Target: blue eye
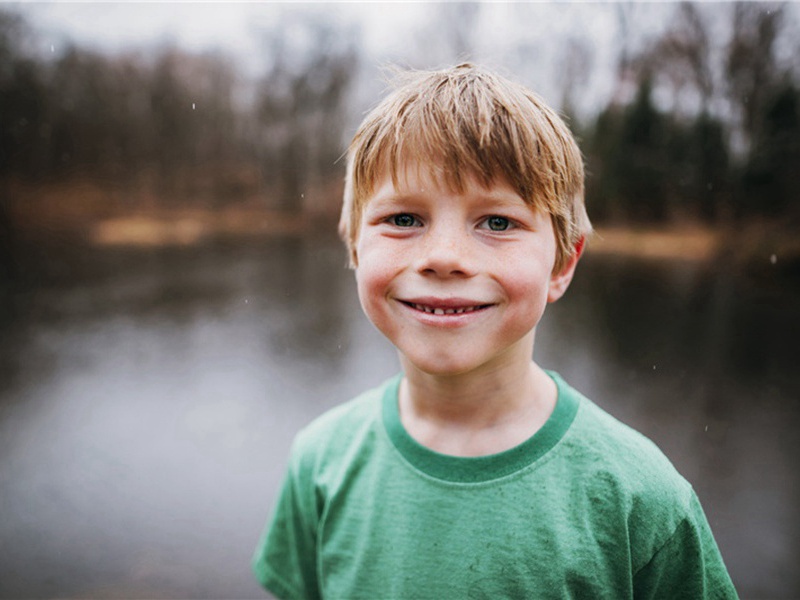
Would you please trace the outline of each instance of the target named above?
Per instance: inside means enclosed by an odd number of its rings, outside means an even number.
[[[398,227],[404,228],[413,227],[416,223],[416,219],[413,215],[406,213],[400,213],[402,214],[393,215],[389,220],[392,224]]]
[[[486,227],[493,231],[505,231],[512,227],[512,224],[509,219],[504,217],[498,216],[492,216],[487,218],[484,222]]]

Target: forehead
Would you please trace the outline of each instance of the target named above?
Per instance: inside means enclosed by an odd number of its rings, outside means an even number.
[[[442,170],[420,162],[406,163],[393,174],[387,169],[383,170],[380,177],[376,181],[372,191],[365,199],[363,207],[393,205],[397,203],[403,204],[441,200],[445,200],[472,204],[478,202],[482,205],[489,203],[493,205],[526,205],[533,208],[531,204],[525,201],[505,178],[501,176],[494,178],[491,182],[486,182],[476,174],[463,174],[460,178],[460,185],[456,185]]]
[[[416,157],[409,159],[398,159],[391,163],[384,161],[365,199],[367,202],[382,190],[392,189],[395,194],[415,194],[431,190],[435,190],[452,194],[464,194],[468,192],[487,192],[499,187],[512,188],[503,173],[484,173],[468,168],[457,169],[449,168],[444,162],[433,157]]]

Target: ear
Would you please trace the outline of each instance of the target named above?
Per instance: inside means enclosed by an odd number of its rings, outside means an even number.
[[[569,286],[573,277],[576,267],[585,247],[586,236],[580,238],[575,245],[574,250],[568,261],[560,271],[552,274],[549,286],[547,300],[549,304],[561,298]]]
[[[353,270],[357,269],[358,263],[357,251],[354,246],[349,253],[349,262],[348,267]]]
[[[357,240],[351,239],[350,232],[350,222],[349,215],[346,215],[343,211],[338,224],[338,231],[340,239],[343,241],[348,250],[348,268],[353,269],[357,268],[358,263],[356,246]]]

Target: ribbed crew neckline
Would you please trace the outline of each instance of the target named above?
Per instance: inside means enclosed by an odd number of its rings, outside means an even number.
[[[398,395],[402,374],[397,375],[389,383],[384,393],[382,411],[384,427],[392,443],[404,458],[418,470],[434,478],[451,482],[476,483],[489,481],[510,475],[528,466],[543,456],[560,441],[569,428],[577,413],[579,402],[579,395],[555,372],[546,371],[557,385],[557,401],[553,412],[543,426],[532,436],[517,446],[500,453],[476,457],[460,457],[438,453],[420,444],[407,432],[400,419]]]

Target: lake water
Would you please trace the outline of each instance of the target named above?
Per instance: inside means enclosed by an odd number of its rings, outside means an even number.
[[[362,315],[338,240],[309,238],[205,246],[201,248],[95,252],[84,249],[42,251],[48,272],[4,293],[0,321],[0,596],[4,598],[263,598],[250,572],[249,561],[268,513],[294,433],[317,414],[398,371],[396,353]],[[765,280],[756,285],[726,273],[686,264],[659,264],[590,256],[582,263],[568,296],[551,308],[539,330],[536,354],[541,365],[557,370],[601,406],[655,440],[697,490],[733,578],[743,598],[795,598],[800,596],[800,470],[800,370],[796,361],[800,324],[798,292],[770,279],[765,259]]]

